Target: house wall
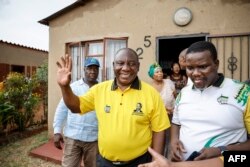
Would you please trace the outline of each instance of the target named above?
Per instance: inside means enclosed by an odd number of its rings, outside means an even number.
[[[34,71],[35,68],[41,65],[44,61],[48,59],[48,52],[46,51],[39,50],[30,48],[28,47],[24,47],[20,45],[10,43],[6,42],[0,41],[0,65],[1,73],[0,71],[1,76],[0,80],[1,82],[3,78],[1,77],[5,77],[8,74],[5,72],[9,72],[11,67],[11,65],[16,65],[25,66],[25,74],[27,74],[27,70],[31,71],[30,72]]]
[[[139,75],[141,79],[148,82],[151,80],[147,75],[147,70],[150,63],[155,62],[157,52],[156,38],[163,36],[176,36],[194,34],[207,33],[211,35],[224,34],[230,34],[245,33],[250,31],[250,2],[247,0],[209,0],[207,1],[201,0],[124,0],[91,0],[85,5],[77,8],[49,22],[50,43],[49,72],[49,113],[48,118],[50,135],[54,134],[52,125],[55,109],[61,97],[61,93],[59,87],[56,82],[56,73],[57,71],[56,62],[61,56],[65,54],[66,43],[99,39],[106,37],[128,37],[128,47],[135,49],[142,47],[144,51],[142,55],[143,59],[139,60],[141,65]],[[192,11],[193,17],[192,21],[186,26],[177,26],[173,21],[173,16],[176,10],[181,7],[187,7]],[[144,36],[150,36],[152,44],[149,48],[144,47]]]

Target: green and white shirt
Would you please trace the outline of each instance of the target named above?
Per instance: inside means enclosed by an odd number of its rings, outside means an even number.
[[[249,91],[250,93],[250,87],[245,84],[236,81],[225,77],[221,74],[220,77],[216,83],[207,88],[202,91],[195,89],[193,85],[188,86],[183,88],[176,100],[176,104],[172,122],[173,124],[180,125],[180,133],[179,138],[183,143],[187,153],[184,153],[184,159],[187,159],[190,154],[194,151],[199,151],[205,147],[209,147],[226,146],[235,143],[247,141],[247,133],[250,134],[250,99],[248,102]]]

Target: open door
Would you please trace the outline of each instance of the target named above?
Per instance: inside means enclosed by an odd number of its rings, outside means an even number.
[[[178,58],[181,51],[186,48],[190,46],[193,43],[199,41],[205,41],[206,39],[206,35],[208,34],[200,34],[198,35],[178,36],[157,37],[157,60],[163,69],[164,75],[170,75],[171,69],[171,64],[175,62],[178,62]]]

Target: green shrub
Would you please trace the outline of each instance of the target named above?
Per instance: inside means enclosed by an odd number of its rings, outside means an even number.
[[[23,131],[27,127],[33,123],[34,112],[35,110],[34,109],[37,105],[39,101],[39,95],[36,93],[34,93],[36,88],[40,85],[39,84],[36,78],[27,78],[23,75],[19,73],[10,73],[4,83],[4,85],[3,94],[1,98],[4,102],[6,104],[10,104],[14,107],[14,111],[10,112],[11,111],[7,112],[7,115],[11,115],[11,122],[14,122],[17,126],[19,130],[19,131]]]
[[[0,124],[1,122],[0,127],[0,132],[3,132],[5,128],[6,130],[8,123],[10,126],[13,122],[15,115],[15,110],[14,106],[9,103],[10,102],[5,102],[1,100],[0,101]]]
[[[44,61],[42,65],[38,68],[37,69],[35,76],[37,79],[37,80],[40,84],[39,89],[39,93],[41,96],[41,98],[43,102],[44,116],[44,120],[42,120],[42,122],[46,122],[47,124],[48,107],[48,61],[46,61],[48,60]]]

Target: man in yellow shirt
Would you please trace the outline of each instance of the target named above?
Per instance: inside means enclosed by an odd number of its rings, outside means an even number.
[[[71,57],[67,56],[61,58],[61,63],[57,61],[58,70],[57,77],[57,81],[61,89],[64,101],[67,106],[72,112],[84,114],[92,110],[96,111],[98,122],[98,143],[100,155],[100,167],[108,167],[119,166],[134,167],[142,163],[151,162],[151,155],[147,152],[147,148],[150,146],[159,153],[163,154],[165,142],[165,130],[171,126],[162,100],[158,92],[150,85],[140,80],[137,75],[139,70],[140,63],[139,62],[138,56],[134,50],[127,48],[117,51],[113,64],[115,76],[115,80],[106,81],[94,86],[83,96],[79,97],[73,94],[69,85],[70,83],[71,70],[72,62]]]

